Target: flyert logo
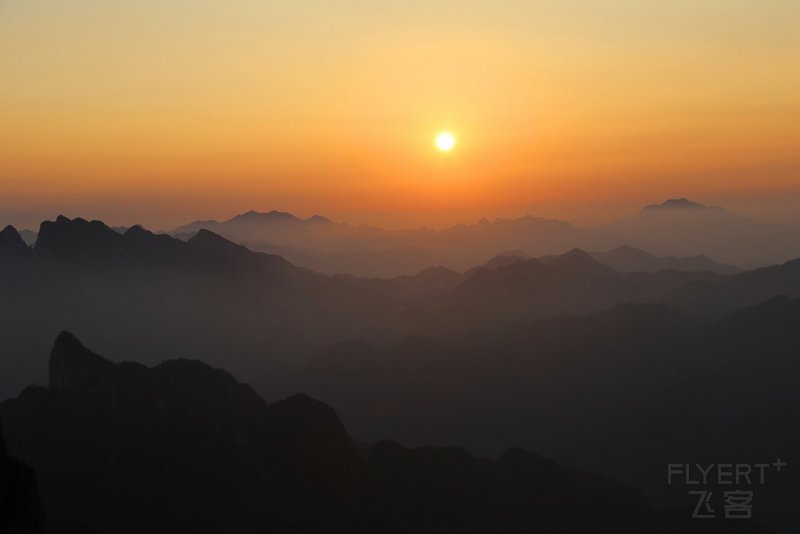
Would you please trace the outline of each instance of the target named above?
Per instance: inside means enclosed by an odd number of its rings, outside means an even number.
[[[688,490],[688,494],[697,500],[692,513],[692,519],[714,519],[719,517],[720,502],[724,519],[751,519],[753,515],[753,507],[755,496],[754,487],[763,486],[774,473],[780,473],[789,465],[779,457],[775,462],[761,463],[679,464],[667,464],[667,485],[681,484],[693,489]],[[731,487],[721,491],[721,498],[706,487]]]

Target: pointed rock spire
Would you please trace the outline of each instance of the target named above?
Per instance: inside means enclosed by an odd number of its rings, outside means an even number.
[[[88,349],[70,332],[64,331],[57,336],[51,352],[49,367],[49,388],[56,391],[89,392],[98,392],[107,390],[117,371],[117,366]]]

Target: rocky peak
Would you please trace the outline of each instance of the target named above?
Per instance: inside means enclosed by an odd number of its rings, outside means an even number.
[[[188,243],[203,248],[211,248],[213,249],[219,247],[229,248],[234,247],[237,249],[241,249],[246,248],[228,240],[216,233],[206,229],[200,229],[195,235],[188,240]]]
[[[87,349],[72,333],[64,331],[58,335],[51,352],[49,367],[49,389],[57,391],[92,393],[106,391],[110,383],[116,376],[118,369],[116,365]]]
[[[487,262],[483,267],[489,269],[495,269],[504,267],[520,262],[529,260],[530,258],[526,256],[509,254],[503,254],[494,257]]]
[[[112,229],[128,237],[137,237],[154,235],[153,233],[147,230],[142,226],[137,224],[130,227],[113,227]]]
[[[594,259],[590,254],[578,248],[575,248],[560,256],[553,259],[550,263],[554,265],[563,265],[567,264],[572,265],[602,265]]]
[[[100,221],[90,221],[80,218],[71,219],[59,215],[55,221],[45,221],[41,223],[40,229],[36,245],[37,254],[49,256],[68,257],[80,257],[88,254],[92,256],[103,253],[117,246],[124,237]]]
[[[13,256],[25,256],[30,253],[30,249],[16,229],[12,226],[8,225],[0,233],[0,257]]]
[[[193,248],[223,258],[234,260],[241,265],[246,265],[252,267],[256,264],[256,254],[252,252],[244,246],[237,244],[209,230],[201,229],[191,238],[186,242]]]
[[[253,221],[276,222],[296,222],[301,220],[291,213],[274,210],[267,212],[259,212],[252,210],[239,215],[227,222],[248,222]]]
[[[573,274],[592,275],[610,275],[616,273],[613,269],[595,259],[585,251],[576,248],[554,259],[547,264],[563,272],[569,272]]]
[[[684,197],[679,198],[668,199],[659,204],[648,205],[641,209],[641,213],[686,212],[699,212],[722,213],[729,213],[726,209],[716,206],[711,206],[700,203],[694,202]]]
[[[305,222],[324,224],[332,224],[331,220],[323,216],[316,214],[306,219]]]

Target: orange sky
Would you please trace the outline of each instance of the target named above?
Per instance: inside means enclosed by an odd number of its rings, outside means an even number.
[[[163,228],[195,218],[226,217],[250,209],[276,209],[391,225],[442,224],[480,216],[538,214],[582,222],[615,215],[673,195],[729,205],[767,218],[792,213],[800,198],[800,1],[680,0],[647,3],[640,0],[410,1],[357,1],[141,0],[136,2],[12,0],[0,3],[0,217],[19,224],[57,213],[103,218],[114,224],[142,223]],[[447,128],[458,136],[457,150],[444,155],[433,148],[434,135]]]

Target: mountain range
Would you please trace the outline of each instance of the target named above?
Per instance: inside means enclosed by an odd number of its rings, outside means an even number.
[[[591,256],[598,261],[611,267],[619,272],[657,272],[665,270],[690,271],[710,271],[722,274],[735,274],[742,271],[738,267],[714,261],[702,253],[696,256],[680,257],[672,256],[660,257],[640,249],[635,248],[628,245],[624,245],[606,252],[590,252]]]
[[[288,213],[274,211],[263,213],[251,211],[226,221],[198,221],[171,230],[170,235],[185,239],[201,229],[211,230],[249,248],[282,255],[292,262],[324,273],[387,277],[409,275],[434,265],[441,265],[452,270],[464,271],[505,250],[515,250],[534,257],[560,254],[573,248],[588,250],[617,250],[615,259],[638,270],[651,270],[665,263],[676,269],[685,265],[727,273],[733,272],[739,266],[750,268],[782,262],[800,256],[800,228],[754,221],[723,208],[696,203],[683,197],[644,207],[638,214],[606,223],[585,227],[579,227],[563,221],[527,216],[515,219],[482,220],[472,225],[459,225],[439,230],[425,229],[391,230],[337,223],[320,216],[302,219]],[[650,259],[634,257],[625,245],[667,257],[670,261],[654,262]],[[721,264],[708,260],[706,253]]]
[[[523,256],[538,257],[559,255],[575,247],[590,251],[609,251],[604,259],[619,270],[653,270],[667,268],[714,271],[728,274],[740,269],[764,266],[800,257],[800,228],[779,224],[758,222],[721,207],[704,205],[684,198],[677,198],[644,207],[639,213],[605,223],[579,227],[564,221],[528,216],[511,219],[483,219],[475,224],[462,224],[438,230],[427,228],[388,230],[372,226],[338,223],[319,215],[304,218],[276,210],[265,212],[249,211],[223,221],[201,220],[177,227],[167,233],[182,240],[188,240],[200,230],[208,230],[253,250],[280,255],[294,264],[323,273],[385,278],[408,276],[438,264],[461,273],[505,251],[514,251]],[[19,235],[31,247],[38,234],[24,229]],[[116,232],[125,233],[128,227],[112,227]],[[643,249],[658,259],[647,257],[638,252]]]
[[[528,478],[544,477],[550,463],[529,453],[503,455],[510,447],[525,447],[563,464],[643,489],[652,501],[686,507],[686,493],[663,487],[664,464],[674,462],[763,462],[800,448],[792,424],[799,412],[796,326],[800,323],[800,259],[742,272],[702,258],[656,256],[630,247],[592,254],[576,248],[562,254],[532,257],[509,242],[493,242],[505,221],[454,229],[453,241],[484,227],[488,243],[505,252],[460,271],[439,265],[411,275],[387,278],[326,275],[293,264],[279,255],[253,251],[204,228],[185,240],[133,226],[121,231],[97,221],[62,217],[43,223],[32,247],[10,226],[0,232],[0,394],[6,399],[34,383],[1,410],[10,453],[35,469],[52,524],[120,531],[125,506],[132,501],[143,506],[138,531],[149,531],[164,513],[165,491],[183,495],[163,529],[279,528],[285,531],[462,532],[492,530],[507,484],[536,487]],[[759,508],[772,526],[800,526],[788,499],[797,498],[795,480],[788,475],[762,491]],[[670,528],[633,494],[608,488],[604,494],[621,495],[653,529],[637,522],[638,531]],[[126,363],[113,363],[88,350],[73,335],[60,335],[48,362],[49,341],[65,328]],[[605,510],[619,516],[617,500],[585,513],[598,525]],[[558,512],[563,531],[586,532],[585,526]],[[376,443],[371,452],[353,445],[336,412],[359,442]],[[525,507],[546,512],[533,503],[543,498],[541,488],[525,497]],[[311,447],[306,430],[327,444],[324,452]],[[650,210],[715,211],[682,205]],[[583,492],[570,485],[558,502]],[[335,224],[281,218],[285,224]],[[525,480],[510,480],[511,471],[529,472]],[[238,499],[242,492],[273,503]],[[280,454],[307,453],[296,463]],[[520,531],[531,531],[531,524],[519,518]],[[97,481],[78,490],[75,480]],[[305,472],[318,461],[323,472]],[[320,489],[334,487],[335,499]],[[467,450],[442,449],[456,443]],[[158,470],[140,469],[138,460]],[[406,449],[386,437],[419,449]],[[204,514],[189,517],[198,505]],[[327,465],[325,454],[339,455]]]
[[[334,345],[310,361],[302,371],[286,376],[266,377],[255,385],[267,396],[300,389],[330,402],[356,437],[369,441],[387,435],[416,446],[457,442],[480,454],[498,454],[510,443],[533,449],[560,462],[606,476],[643,489],[651,502],[688,505],[686,487],[665,484],[665,467],[671,463],[700,464],[773,462],[800,449],[800,436],[793,425],[800,415],[800,329],[800,298],[778,297],[713,320],[703,320],[663,304],[621,304],[595,314],[544,319],[514,326],[474,331],[469,335],[449,340],[415,336],[393,345],[378,345],[353,340]],[[797,472],[770,473],[770,484],[757,490],[759,517],[790,533],[800,528],[800,517],[790,503],[799,498]]]
[[[60,218],[42,223],[35,247],[28,247],[12,227],[0,232],[0,322],[4,334],[0,343],[0,393],[7,397],[26,385],[44,381],[46,340],[67,327],[106,351],[150,364],[183,354],[229,368],[236,376],[249,380],[265,374],[295,370],[316,353],[333,344],[351,338],[380,343],[397,342],[410,335],[457,337],[472,329],[507,325],[565,314],[592,313],[623,302],[662,302],[701,316],[715,317],[778,295],[800,296],[800,272],[797,261],[727,276],[711,270],[696,271],[620,272],[595,258],[629,269],[636,261],[646,265],[677,263],[686,269],[699,264],[690,259],[654,258],[643,252],[628,250],[589,254],[577,249],[557,257],[523,258],[517,250],[460,273],[441,267],[427,269],[415,275],[386,279],[323,275],[294,265],[277,255],[255,252],[204,229],[185,241],[134,226],[121,233],[98,221]]]
[[[330,533],[464,533],[545,531],[571,533],[608,532],[667,532],[662,515],[654,513],[635,490],[598,477],[569,469],[521,449],[509,450],[495,460],[479,459],[456,447],[408,449],[392,441],[380,441],[362,455],[353,443],[332,408],[301,393],[270,404],[225,372],[193,360],[170,360],[151,367],[129,362],[114,364],[88,349],[70,333],[60,333],[51,351],[49,387],[30,386],[19,397],[0,404],[10,449],[34,468],[41,483],[42,497],[50,525],[82,525],[82,532],[119,533],[229,532]]]
[[[204,230],[186,242],[151,233],[135,225],[122,234],[97,221],[61,218],[42,224],[34,249],[26,247],[12,228],[3,231],[0,249],[0,324],[3,328],[0,392],[6,393],[25,384],[42,380],[46,363],[35,352],[46,353],[46,339],[66,327],[91,337],[93,342],[129,358],[145,357],[148,364],[175,356],[180,350],[213,363],[230,348],[236,349],[223,363],[248,376],[289,364],[345,336],[387,337],[389,330],[403,326],[395,318],[403,300],[398,290],[391,299],[372,290],[368,284],[339,280],[293,266],[279,256],[253,252]]]

